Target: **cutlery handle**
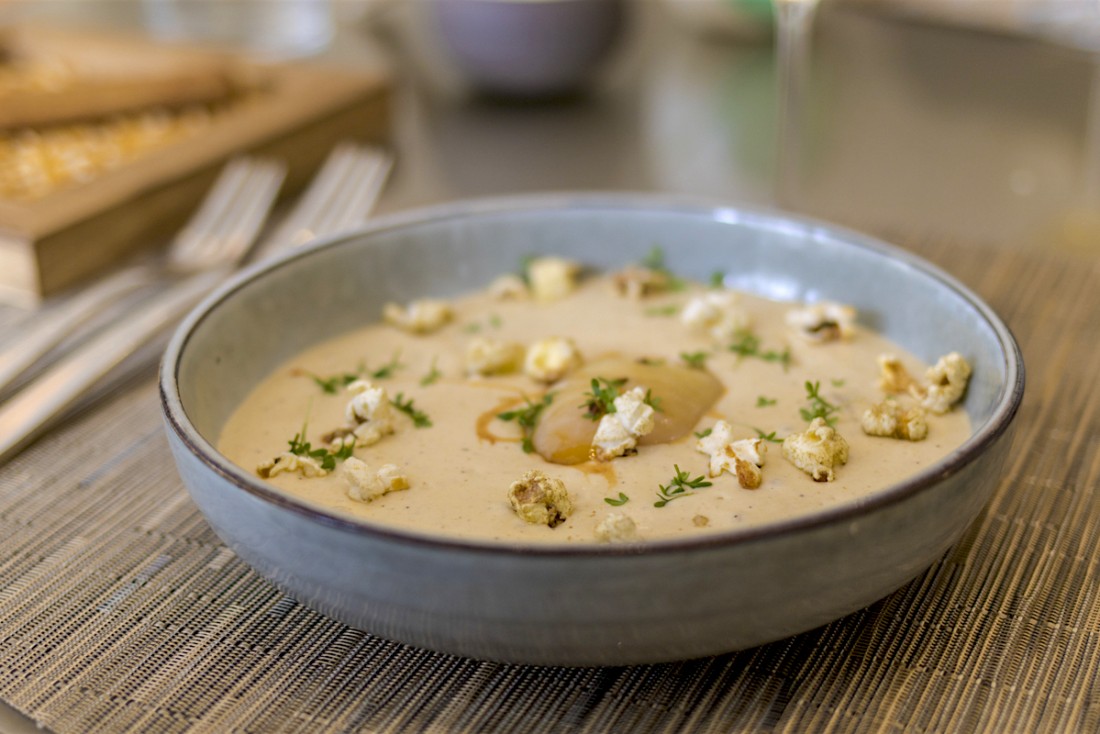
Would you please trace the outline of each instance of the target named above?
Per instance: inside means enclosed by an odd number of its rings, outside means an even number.
[[[0,408],[0,462],[8,459],[41,433],[53,419],[78,402],[88,389],[153,338],[180,318],[227,276],[230,270],[226,268],[194,275],[176,283],[137,307],[133,315],[112,325],[55,364],[26,386]]]
[[[10,339],[10,345],[0,352],[0,392],[42,357],[94,316],[129,293],[152,283],[155,277],[154,269],[147,266],[137,266],[122,270],[44,314],[35,317],[32,324]]]

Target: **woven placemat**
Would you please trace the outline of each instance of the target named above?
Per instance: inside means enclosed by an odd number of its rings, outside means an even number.
[[[188,498],[173,469],[162,430],[153,381],[148,374],[55,432],[0,471],[0,697],[55,732],[471,731],[476,732],[732,732],[875,731],[1100,732],[1100,555],[1100,379],[1100,269],[1092,262],[937,243],[918,243],[912,248],[942,265],[984,296],[1013,328],[1024,349],[1030,379],[1014,451],[990,506],[942,561],[890,597],[821,629],[759,648],[705,660],[632,668],[554,669],[485,663],[423,652],[352,630],[307,610],[255,575],[216,539]]]

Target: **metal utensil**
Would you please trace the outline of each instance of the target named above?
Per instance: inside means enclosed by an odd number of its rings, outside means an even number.
[[[234,266],[227,265],[186,278],[143,303],[133,316],[112,325],[49,369],[0,408],[0,461],[7,460],[39,435],[54,418],[78,402],[87,389],[102,379],[123,361],[180,318],[229,274]],[[269,255],[300,242],[303,236],[295,233],[308,232],[314,237],[341,231],[366,218],[373,207],[392,164],[388,155],[355,147],[340,146],[334,151],[296,208],[261,249]]]
[[[274,179],[278,165],[238,158],[227,165],[192,218],[176,236],[163,263],[134,265],[118,271],[53,309],[28,321],[22,330],[11,337],[9,346],[0,352],[0,390],[10,384],[69,336],[130,294],[155,282],[166,275],[182,277],[237,261],[243,256],[252,239],[243,236],[261,223],[270,203],[261,200],[269,191],[268,187],[255,185],[258,179]]]

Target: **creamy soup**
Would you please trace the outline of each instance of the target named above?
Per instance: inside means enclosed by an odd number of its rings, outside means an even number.
[[[969,419],[961,409],[926,414],[927,437],[921,440],[866,435],[860,425],[868,408],[884,400],[878,356],[892,353],[919,383],[928,367],[882,337],[854,324],[842,334],[792,327],[789,314],[797,306],[680,282],[652,293],[624,295],[607,275],[584,278],[571,291],[546,300],[483,290],[449,302],[452,318],[431,333],[417,333],[380,322],[315,346],[285,363],[259,384],[232,415],[219,439],[219,449],[241,467],[264,474],[292,439],[309,441],[311,450],[329,446],[334,469],[319,477],[288,470],[265,480],[303,500],[341,514],[389,526],[453,537],[528,543],[593,543],[608,539],[608,522],[629,531],[613,539],[633,541],[688,536],[759,526],[856,500],[906,477],[949,453],[970,435]],[[622,455],[598,461],[588,451],[544,458],[516,414],[547,401],[534,426],[555,408],[559,422],[571,410],[590,432],[602,421],[591,380],[611,398],[641,383],[636,378],[620,385],[615,365],[637,362],[699,372],[719,387],[686,433],[666,442],[645,440]],[[569,373],[557,384],[546,384],[525,374],[522,357],[512,372],[471,376],[467,352],[471,341],[528,346],[551,337],[571,338],[582,360],[571,368],[591,395],[568,390]],[[395,404],[394,433],[342,453],[323,440],[347,425],[348,381],[367,380]],[[847,443],[847,461],[833,466],[830,481],[818,481],[784,455],[782,439],[805,431],[815,414]],[[570,499],[569,515],[554,523],[528,522],[509,502],[510,486],[534,468],[562,483]],[[719,421],[726,421],[731,440],[759,439],[759,487],[746,489],[732,468],[711,477],[711,457],[698,446]],[[349,454],[374,470],[389,464],[406,480],[395,490],[366,501],[353,498],[343,464]],[[685,312],[702,304],[710,293],[736,302],[736,324],[722,332],[718,316],[692,322]],[[674,375],[667,383],[644,386],[657,423],[678,411],[669,402],[683,397],[671,387],[685,382]],[[895,398],[903,410],[920,404],[920,386]]]

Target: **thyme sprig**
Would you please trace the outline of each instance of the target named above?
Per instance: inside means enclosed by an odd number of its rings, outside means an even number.
[[[530,266],[539,256],[533,253],[529,253],[522,256],[519,261],[519,270],[518,275],[525,284],[529,286],[531,285],[529,271]]]
[[[327,394],[337,394],[341,388],[346,387],[362,377],[362,371],[354,373],[342,373],[327,377],[322,377],[313,373],[305,372],[323,392]]]
[[[438,357],[433,357],[429,371],[420,381],[420,385],[426,387],[436,382],[442,376],[442,372],[437,367]]]
[[[539,402],[533,402],[525,396],[526,407],[497,414],[498,419],[508,422],[514,421],[521,427],[523,434],[521,446],[525,453],[532,453],[534,449],[532,438],[533,432],[544,409],[551,404],[555,393],[547,392]]]
[[[778,438],[774,430],[769,433],[765,433],[762,429],[753,427],[753,429],[757,434],[758,438],[771,443],[781,444],[783,443],[783,439]]]
[[[604,498],[604,501],[608,504],[612,506],[621,506],[625,504],[629,501],[629,497],[624,493],[620,492],[617,498]]]
[[[413,421],[415,428],[424,428],[431,427],[432,423],[427,414],[415,407],[414,400],[410,398],[406,400],[402,392],[398,392],[396,396],[390,400],[392,405],[400,411],[408,415]]]
[[[339,373],[328,377],[324,377],[304,370],[300,374],[307,374],[321,390],[327,394],[337,394],[339,390],[346,387],[357,380],[367,377],[374,379],[387,379],[393,377],[395,371],[404,366],[400,361],[400,350],[398,350],[388,362],[376,370],[368,370],[365,362],[361,362],[356,371],[352,372]]]
[[[823,418],[827,425],[835,427],[837,420],[835,413],[839,408],[825,399],[820,393],[820,381],[813,382],[805,381],[805,387],[807,394],[808,407],[800,408],[800,413],[805,422],[811,422],[818,417]]]
[[[759,395],[757,398],[756,407],[760,408],[765,407],[776,405],[777,399],[773,398],[769,398],[763,395]]]
[[[643,403],[651,407],[656,412],[663,412],[662,399],[653,395],[651,389],[647,388],[646,393],[643,399]]]
[[[660,246],[654,245],[646,256],[640,263],[644,267],[664,275],[667,279],[667,288],[672,291],[683,291],[687,286],[686,282],[672,273],[666,265],[664,251]]]
[[[404,366],[400,361],[401,352],[399,350],[394,353],[389,362],[377,369],[366,372],[373,379],[386,379],[391,378],[396,370]]]
[[[627,382],[627,378],[609,379],[601,377],[596,377],[591,380],[591,390],[585,394],[586,400],[579,407],[584,409],[586,418],[593,421],[598,421],[604,415],[617,412],[613,401],[620,395],[620,388]]]
[[[298,456],[311,458],[318,461],[323,470],[328,471],[335,469],[336,462],[344,460],[352,456],[355,444],[355,436],[351,435],[351,440],[341,444],[337,451],[333,452],[323,447],[314,449],[306,438],[307,426],[304,422],[301,431],[295,434],[293,438],[288,441],[289,447],[289,452]]]
[[[679,356],[685,362],[688,367],[695,369],[704,369],[706,362],[710,355],[706,352],[702,351],[697,351],[691,353],[681,352]]]
[[[778,362],[786,369],[790,367],[791,357],[789,347],[785,347],[781,352],[770,349],[762,350],[759,338],[747,330],[737,332],[737,340],[728,346],[728,350],[742,357],[754,357],[769,362]]]
[[[708,481],[701,475],[692,480],[689,473],[680,469],[678,465],[674,465],[675,475],[667,485],[659,485],[658,500],[653,507],[662,508],[670,502],[695,493],[688,490],[710,487],[712,483]]]

